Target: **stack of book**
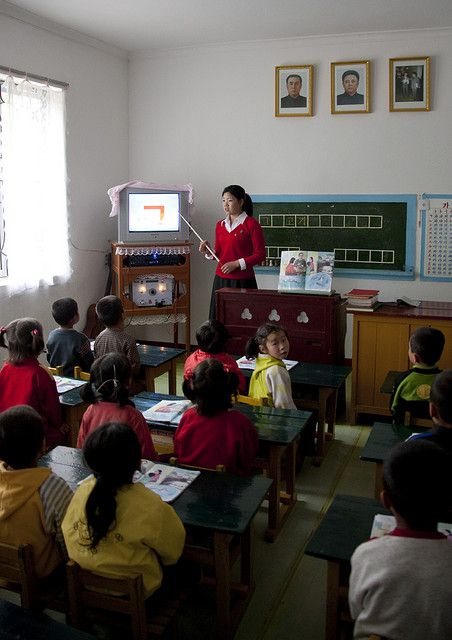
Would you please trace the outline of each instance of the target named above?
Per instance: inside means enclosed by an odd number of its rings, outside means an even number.
[[[353,289],[345,294],[348,302],[347,307],[347,311],[373,312],[380,304],[378,301],[379,290]]]

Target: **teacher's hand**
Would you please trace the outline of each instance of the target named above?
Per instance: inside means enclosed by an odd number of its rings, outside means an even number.
[[[238,260],[228,262],[224,264],[221,266],[221,270],[224,274],[228,274],[240,268],[240,264]]]
[[[203,253],[207,253],[208,251],[207,247],[210,246],[208,241],[202,241],[199,246],[199,252]]]

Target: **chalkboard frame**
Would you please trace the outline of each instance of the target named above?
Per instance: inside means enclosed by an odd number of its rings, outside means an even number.
[[[253,203],[292,203],[296,202],[311,203],[354,203],[358,202],[381,203],[406,203],[405,257],[404,269],[388,270],[353,268],[334,268],[335,277],[342,277],[370,279],[415,280],[416,236],[417,206],[417,196],[413,194],[327,194],[323,195],[277,194],[255,194],[251,196]],[[263,274],[279,273],[279,268],[270,266],[255,266],[255,272]]]

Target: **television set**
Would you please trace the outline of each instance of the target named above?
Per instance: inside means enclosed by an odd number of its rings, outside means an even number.
[[[189,222],[190,209],[188,191],[167,189],[162,190],[132,187],[126,187],[120,193],[120,206],[118,220],[118,242],[129,243],[144,243],[187,242],[189,237],[189,229],[186,223],[182,220],[181,215]]]

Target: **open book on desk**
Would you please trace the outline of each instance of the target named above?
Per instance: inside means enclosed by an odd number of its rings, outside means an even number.
[[[373,523],[370,538],[381,537],[390,533],[395,529],[396,525],[395,517],[391,515],[380,514],[376,514]],[[439,522],[437,527],[437,531],[449,537],[452,537],[452,524],[449,523]]]
[[[146,460],[142,460],[141,471],[135,472],[134,478],[134,482],[143,484],[149,489],[160,496],[163,501],[167,502],[171,502],[177,498],[196,478],[200,474],[199,470],[184,469],[164,464],[156,463]]]
[[[178,424],[181,418],[183,413],[192,403],[188,400],[162,400],[145,411],[142,412],[145,419],[154,422],[158,422]]]
[[[239,368],[243,369],[254,370],[256,366],[256,362],[255,358],[247,358],[245,355],[236,361]],[[283,359],[283,361],[286,366],[287,370],[289,370],[298,364],[298,361]]]
[[[73,389],[86,385],[87,383],[86,381],[65,377],[55,375],[53,377],[56,383],[57,387],[58,394],[62,394]]]

